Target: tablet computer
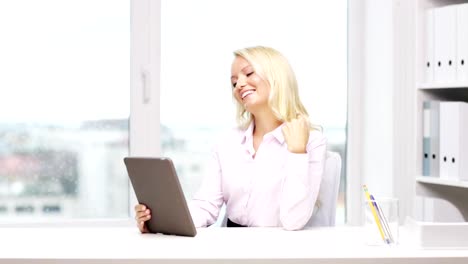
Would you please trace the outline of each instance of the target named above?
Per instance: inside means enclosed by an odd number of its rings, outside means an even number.
[[[192,237],[196,235],[196,230],[173,163],[170,158],[125,157],[124,160],[130,180],[136,195],[138,202],[147,206],[151,211],[151,219],[146,222],[149,231],[153,233],[159,233]]]

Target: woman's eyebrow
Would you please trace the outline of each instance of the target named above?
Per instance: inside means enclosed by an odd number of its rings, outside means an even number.
[[[241,72],[245,72],[247,68],[247,71],[250,66],[251,68],[251,65],[248,65],[241,69]],[[238,78],[234,75],[231,76],[231,81],[235,79],[236,79]]]
[[[252,68],[251,65],[249,65],[245,66],[245,67],[240,70],[243,71],[249,70],[249,67]]]

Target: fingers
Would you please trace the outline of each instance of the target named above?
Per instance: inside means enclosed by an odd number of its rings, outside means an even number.
[[[137,225],[140,231],[140,232],[145,233],[149,232],[145,223],[147,221],[150,219],[151,219],[151,212],[149,208],[142,204],[138,204],[134,207],[136,215],[135,216],[135,220],[137,221]]]
[[[146,221],[150,219],[151,217],[151,215],[149,209],[145,210],[147,211],[137,213],[135,218],[136,218],[137,221]]]
[[[139,204],[135,206],[135,213],[136,211],[135,219],[136,219],[138,223],[148,221],[150,218],[151,220],[151,211],[145,205]]]
[[[149,209],[147,209],[147,210],[139,212],[136,213],[135,219],[138,221],[146,221],[150,219],[151,217],[151,213]]]
[[[298,114],[296,118],[291,120],[291,122],[297,122],[303,124],[308,124],[308,120],[304,115],[300,114]]]
[[[307,117],[302,114],[298,114],[297,117],[297,119],[300,119],[307,120]]]
[[[135,205],[135,210],[136,212],[143,211],[146,209],[146,206],[142,204],[139,204]]]
[[[286,125],[290,126],[294,124],[306,124],[307,126],[308,122],[309,122],[307,117],[301,114],[299,114],[295,117],[297,118],[293,118],[289,121],[286,121]]]
[[[138,229],[139,229],[141,233],[148,233],[149,231],[145,223],[146,222],[137,222]]]
[[[298,114],[297,117],[292,119],[283,126],[282,129],[283,133],[289,133],[287,134],[294,133],[293,131],[299,129],[303,130],[309,128],[309,124],[308,119],[304,116],[300,114]]]
[[[306,117],[302,115],[297,115],[297,117],[292,119],[288,122],[286,122],[282,128],[282,131],[289,151],[293,153],[306,153],[306,150],[309,137],[309,123]]]

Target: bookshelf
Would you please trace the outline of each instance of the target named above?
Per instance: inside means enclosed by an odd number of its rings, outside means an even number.
[[[464,83],[456,83],[441,85],[443,84],[441,84],[422,83],[419,86],[419,90],[428,90],[447,89],[455,89],[466,90],[468,93],[468,84]]]
[[[468,181],[464,181],[450,180],[427,176],[422,176],[422,153],[423,145],[422,141],[423,137],[423,102],[427,100],[450,101],[461,101],[468,102],[468,82],[432,83],[428,83],[424,81],[425,72],[424,65],[426,45],[425,44],[425,37],[426,28],[425,11],[431,8],[457,4],[468,3],[468,0],[463,1],[457,0],[417,0],[416,11],[416,30],[415,34],[416,46],[415,50],[416,54],[416,59],[415,63],[416,67],[416,123],[416,152],[417,156],[416,161],[415,192],[416,196],[427,198],[438,198],[446,201],[460,212],[463,218],[461,221],[468,222],[468,203],[463,201],[468,201]],[[441,203],[436,200],[433,200],[434,205],[432,209],[435,215],[441,206],[447,206],[447,203]],[[424,207],[420,204],[415,206]],[[421,204],[425,201],[419,201]]]
[[[442,179],[434,177],[419,176],[415,178],[417,182],[423,184],[433,184],[437,185],[446,186],[448,189],[449,187],[466,188],[468,191],[468,181],[459,181],[446,179]]]

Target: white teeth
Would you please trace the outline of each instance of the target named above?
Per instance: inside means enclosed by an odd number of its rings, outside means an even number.
[[[252,94],[254,91],[253,90],[249,90],[241,94],[241,98],[243,99],[248,95]]]

